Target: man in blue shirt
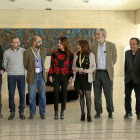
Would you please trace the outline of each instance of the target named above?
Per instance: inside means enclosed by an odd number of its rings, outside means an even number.
[[[35,115],[36,111],[36,85],[38,89],[39,99],[39,105],[40,115],[41,119],[46,119],[45,113],[46,101],[46,91],[45,86],[46,76],[45,67],[46,49],[42,47],[41,48],[42,42],[42,41],[40,37],[38,36],[34,36],[32,39],[32,47],[28,49],[24,52],[24,66],[27,71],[27,79],[29,95],[29,99],[30,115],[28,119],[33,119]]]
[[[108,112],[108,117],[110,118],[114,118],[114,113],[113,115],[114,110],[113,99],[113,88],[114,70],[114,66],[117,60],[117,52],[116,45],[113,43],[106,40],[107,36],[107,32],[105,29],[101,28],[100,27],[97,31],[96,36],[97,42],[95,42],[92,46],[91,44],[91,49],[93,52],[94,53],[96,62],[97,68],[93,75],[94,77],[93,87],[94,89],[95,107],[96,113],[95,117],[96,119],[101,118],[102,112],[103,112],[102,103],[102,89],[103,89],[106,100],[107,107],[106,108]]]

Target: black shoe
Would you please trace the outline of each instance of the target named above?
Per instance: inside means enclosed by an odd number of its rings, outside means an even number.
[[[101,117],[102,114],[97,112],[95,116],[96,120],[98,118],[102,118]]]
[[[19,112],[19,118],[21,118],[23,120],[27,119],[26,118],[23,112]]]
[[[82,113],[81,117],[81,121],[85,121],[85,113]]]
[[[29,119],[33,119],[34,117],[34,115],[33,114],[29,114],[31,115],[27,118]]]
[[[114,118],[114,114],[113,113],[109,113],[108,116],[108,118]]]
[[[61,114],[60,119],[64,119],[65,117],[64,110],[61,110]]]
[[[46,119],[46,118],[45,114],[42,114],[40,115],[41,119]]]
[[[55,114],[54,119],[57,120],[58,118],[58,111],[55,111]]]
[[[88,122],[92,122],[91,115],[89,114],[87,114],[87,120]]]
[[[126,113],[124,117],[126,119],[128,119],[132,117],[133,116],[132,113]]]
[[[140,113],[138,116],[137,114],[137,119],[140,119]]]
[[[13,112],[11,112],[10,117],[9,115],[8,120],[13,120],[14,116],[15,118],[15,113]]]
[[[1,108],[0,111],[0,119],[4,118],[3,117],[2,113],[1,112]]]
[[[3,116],[0,112],[0,119],[4,118],[3,117]]]

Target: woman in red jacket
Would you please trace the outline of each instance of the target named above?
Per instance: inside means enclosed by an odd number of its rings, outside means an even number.
[[[60,118],[63,119],[65,118],[64,111],[66,107],[67,89],[68,83],[71,83],[72,81],[73,73],[72,68],[73,58],[74,54],[70,51],[71,47],[70,46],[69,41],[67,37],[62,37],[58,39],[58,47],[57,49],[52,51],[51,60],[51,65],[49,69],[49,73],[48,74],[50,82],[53,82],[54,88],[54,108],[55,112],[54,119],[58,120],[58,105],[59,101],[60,85],[61,87],[61,93],[62,97],[61,102],[61,113]]]

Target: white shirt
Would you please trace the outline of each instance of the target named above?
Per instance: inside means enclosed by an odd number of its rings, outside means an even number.
[[[97,57],[98,55],[97,60],[97,69],[107,70],[105,69],[107,69],[106,60],[106,40],[102,46],[101,46],[99,42],[98,45],[98,52]]]

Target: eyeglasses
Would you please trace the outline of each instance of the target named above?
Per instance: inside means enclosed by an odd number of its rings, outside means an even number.
[[[18,41],[16,42],[11,42],[14,44],[18,44],[22,42]]]
[[[39,42],[35,42],[38,43],[42,43],[42,41],[37,41]]]

